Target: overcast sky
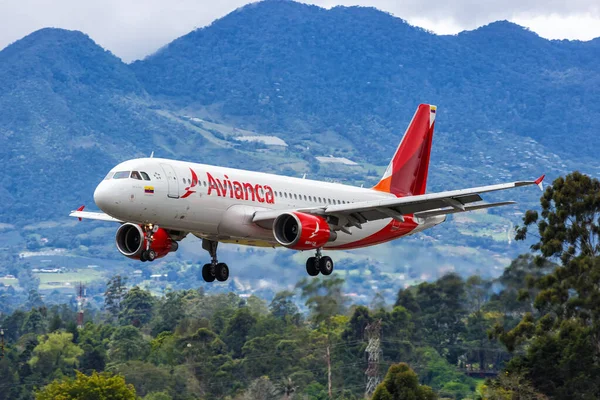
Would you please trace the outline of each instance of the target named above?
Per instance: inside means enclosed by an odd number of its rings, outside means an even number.
[[[204,26],[249,2],[242,0],[221,0],[217,1],[197,0],[0,0],[0,49],[34,31],[44,27],[57,27],[84,31],[99,44],[126,61],[142,58],[174,39],[198,27]],[[442,34],[451,34],[473,29],[493,21],[506,19],[527,27],[546,38],[588,40],[600,36],[600,0],[466,0],[444,1],[404,0],[313,0],[305,2],[328,8],[337,5],[356,5],[373,6],[406,20],[412,24]]]

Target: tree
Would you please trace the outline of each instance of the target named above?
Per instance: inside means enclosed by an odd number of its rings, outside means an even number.
[[[491,381],[482,387],[483,398],[487,400],[509,400],[513,399],[526,400],[546,400],[548,398],[535,390],[530,382],[524,378],[522,374],[506,372],[499,375],[495,380]]]
[[[269,306],[269,310],[274,317],[297,324],[301,317],[299,313],[299,309],[293,300],[294,293],[290,291],[283,291],[276,293]]]
[[[170,291],[160,300],[160,304],[158,308],[157,319],[153,327],[153,331],[155,334],[159,334],[164,331],[169,331],[174,332],[179,322],[185,317],[184,300],[184,296],[186,295],[186,291],[180,291],[176,292]]]
[[[238,309],[232,319],[228,321],[223,337],[223,341],[227,344],[228,348],[232,350],[234,359],[242,356],[242,349],[247,339],[249,332],[256,323],[256,319],[247,306],[242,308]]]
[[[46,310],[44,309],[32,309],[27,315],[25,319],[21,328],[21,333],[33,333],[40,334],[46,332],[46,326],[44,318],[41,312]]]
[[[305,278],[297,284],[301,291],[302,297],[306,299],[306,306],[310,309],[313,322],[318,325],[329,320],[332,317],[336,315],[343,315],[346,310],[346,305],[347,299],[343,293],[343,288],[344,280],[336,275],[325,279],[313,279],[309,280]]]
[[[406,399],[423,400],[434,400],[438,398],[430,387],[423,385],[419,385],[416,373],[405,363],[393,364],[389,369],[383,382],[378,385],[373,395],[372,400],[402,400]]]
[[[77,367],[79,363],[78,358],[84,353],[77,345],[72,342],[73,334],[62,332],[55,332],[47,335],[39,337],[39,343],[33,350],[33,356],[28,363],[36,370],[39,370],[43,375],[48,376],[54,373],[71,374],[73,369]]]
[[[136,392],[133,386],[126,383],[122,377],[113,375],[108,373],[101,373],[93,372],[91,376],[87,376],[77,371],[75,379],[66,379],[54,381],[36,393],[36,400],[123,400],[136,400]]]
[[[106,290],[104,294],[105,302],[105,308],[112,316],[114,318],[118,317],[121,310],[121,303],[124,297],[127,292],[126,283],[127,279],[123,278],[119,275],[116,275],[109,280]]]
[[[276,400],[279,398],[278,391],[268,377],[264,376],[259,378],[258,378],[251,383],[242,398],[244,400]]]
[[[493,333],[512,351],[522,343],[527,343],[525,354],[512,359],[507,368],[510,373],[522,373],[533,382],[535,387],[550,397],[559,399],[576,398],[600,398],[600,382],[597,378],[600,372],[600,285],[600,181],[575,171],[565,177],[558,177],[545,191],[541,199],[541,215],[535,210],[528,210],[523,218],[524,226],[518,228],[516,238],[521,241],[532,235],[538,240],[530,247],[536,255],[537,266],[546,267],[548,259],[561,262],[552,272],[530,279],[527,285],[538,290],[534,303],[534,312],[526,314],[516,327],[506,332],[502,326],[496,326]],[[538,234],[529,232],[534,226]]]
[[[144,358],[149,351],[150,347],[148,342],[143,337],[139,330],[130,325],[128,326],[120,327],[115,330],[111,337],[108,354],[111,361],[124,362],[131,360],[139,360]]]
[[[433,283],[423,283],[418,285],[415,298],[419,311],[413,314],[416,329],[427,344],[433,346],[439,353],[444,355],[450,363],[455,364],[460,354],[459,344],[462,334],[465,330],[464,319],[467,313],[465,307],[466,299],[465,284],[461,277],[456,274],[447,274]],[[409,307],[415,309],[415,305],[410,303],[410,296],[402,294],[403,298],[399,303],[406,302]]]
[[[524,240],[527,236],[529,228],[535,224],[538,231],[538,241],[532,245],[532,250],[539,251],[544,258],[558,257],[565,266],[573,258],[579,256],[597,257],[600,253],[600,181],[576,171],[564,177],[557,178],[545,191],[540,200],[542,210],[541,217],[536,210],[528,210],[523,218],[524,225],[517,228],[516,240]]]
[[[126,293],[121,304],[121,310],[118,317],[123,325],[131,325],[138,327],[149,322],[152,317],[152,313],[154,304],[154,299],[149,291],[147,291],[135,286]]]

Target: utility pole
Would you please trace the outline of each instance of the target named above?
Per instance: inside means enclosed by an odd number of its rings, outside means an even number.
[[[328,372],[328,395],[329,399],[332,399],[332,384],[331,363],[330,342],[329,337],[327,339],[326,356]]]
[[[367,347],[365,351],[368,356],[368,366],[366,372],[367,380],[365,392],[365,398],[370,399],[377,386],[380,382],[379,365],[382,353],[381,348],[381,319],[373,322],[366,326],[365,331],[365,335],[368,341]]]
[[[86,299],[85,296],[86,295],[85,286],[80,281],[78,289],[77,306],[78,310],[77,321],[77,325],[78,329],[82,329],[84,326],[84,311],[83,307]]]

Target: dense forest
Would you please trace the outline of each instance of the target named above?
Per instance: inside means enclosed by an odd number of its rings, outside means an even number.
[[[301,280],[293,290],[278,293],[269,303],[254,296],[243,298],[234,293],[209,295],[201,289],[172,291],[159,298],[115,275],[107,284],[103,309],[85,309],[85,323],[78,329],[76,309],[67,304],[46,304],[34,289],[23,308],[0,316],[4,344],[0,366],[0,399],[85,399],[94,394],[114,399],[354,399],[365,398],[366,375],[385,377],[374,392],[373,399],[573,399],[597,399],[600,395],[600,323],[600,270],[599,245],[600,181],[576,172],[554,180],[541,197],[541,212],[529,210],[517,232],[517,240],[535,236],[532,253],[516,258],[497,280],[485,280],[476,275],[465,279],[452,273],[435,281],[401,289],[391,306],[380,296],[374,296],[369,307],[353,305],[343,290],[340,277]]]

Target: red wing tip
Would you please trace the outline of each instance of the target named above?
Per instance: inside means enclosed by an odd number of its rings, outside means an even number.
[[[535,183],[535,184],[539,185],[544,179],[545,178],[545,174],[541,176],[534,181]]]
[[[83,211],[85,207],[85,205],[80,206],[77,210],[78,211]],[[82,221],[82,218],[78,218],[79,221]]]
[[[545,174],[544,174],[534,181],[537,186],[543,191],[543,186],[542,181],[544,180],[545,176]]]

